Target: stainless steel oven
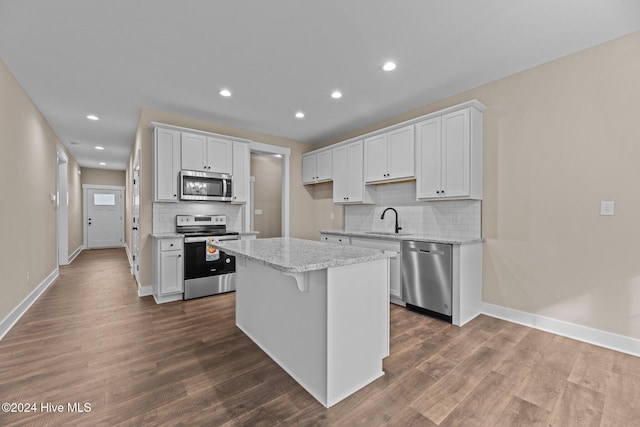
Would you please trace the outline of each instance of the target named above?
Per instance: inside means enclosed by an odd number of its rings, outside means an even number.
[[[238,232],[226,232],[226,215],[178,215],[176,219],[178,232],[185,235],[184,242],[184,300],[219,294],[236,290],[235,257],[224,252],[215,247],[215,242],[225,240],[239,240]]]

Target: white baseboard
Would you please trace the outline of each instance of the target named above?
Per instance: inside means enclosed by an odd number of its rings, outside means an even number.
[[[482,304],[482,313],[487,315],[530,327],[574,339],[602,347],[640,357],[640,340],[592,328],[542,316],[491,304],[484,302]]]
[[[153,294],[152,290],[152,286],[139,286],[138,289],[138,296],[140,297],[149,296]]]
[[[70,264],[84,249],[84,245],[80,245],[68,258],[68,264]]]
[[[57,266],[56,269],[51,273],[17,306],[0,322],[0,340],[6,335],[15,324],[27,311],[30,307],[40,296],[57,278],[59,274],[59,269]]]
[[[183,299],[183,294],[174,294],[166,296],[156,296],[156,295],[152,293],[153,296],[156,303],[156,304],[160,304],[177,301],[182,301]]]

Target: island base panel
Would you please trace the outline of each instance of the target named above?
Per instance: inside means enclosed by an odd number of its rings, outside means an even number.
[[[306,291],[300,291],[294,278],[250,260],[243,259],[237,264],[236,325],[317,400],[328,408],[383,375],[382,360],[388,353],[388,259],[381,260],[305,273],[308,286]]]

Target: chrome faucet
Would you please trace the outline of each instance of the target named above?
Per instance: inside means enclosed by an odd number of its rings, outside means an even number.
[[[399,233],[399,229],[400,230],[403,228],[398,226],[398,213],[395,208],[389,207],[384,210],[381,216],[381,220],[384,219],[385,214],[388,210],[392,210],[395,214],[395,233]]]

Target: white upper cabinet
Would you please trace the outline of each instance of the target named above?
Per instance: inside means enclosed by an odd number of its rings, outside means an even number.
[[[370,137],[365,140],[364,152],[365,158],[364,166],[365,174],[365,182],[369,183],[391,181],[412,178],[415,176],[415,166],[414,151],[415,143],[414,126],[410,125],[381,134]]]
[[[175,130],[170,130],[156,127],[154,130],[154,191],[154,202],[178,202],[178,176],[181,168],[180,145],[180,132]]]
[[[182,169],[187,170],[224,173],[230,174],[232,171],[232,159],[233,145],[232,141],[215,137],[183,132],[182,135],[182,147],[181,151],[182,157]]]
[[[416,149],[416,176],[417,198],[422,200],[439,199],[482,199],[482,113],[475,108],[471,107],[444,114],[421,122],[416,125],[417,138]]]
[[[244,203],[248,202],[250,189],[250,149],[248,143],[233,141],[233,147],[232,194],[232,203]]]
[[[357,141],[351,143],[339,146],[333,149],[332,161],[333,163],[333,199],[334,203],[346,204],[349,203],[373,203],[373,199],[370,188],[365,188],[363,173],[363,141]]]
[[[332,179],[332,150],[326,150],[320,152],[303,155],[302,162],[302,170],[303,184],[310,184],[328,181]]]

